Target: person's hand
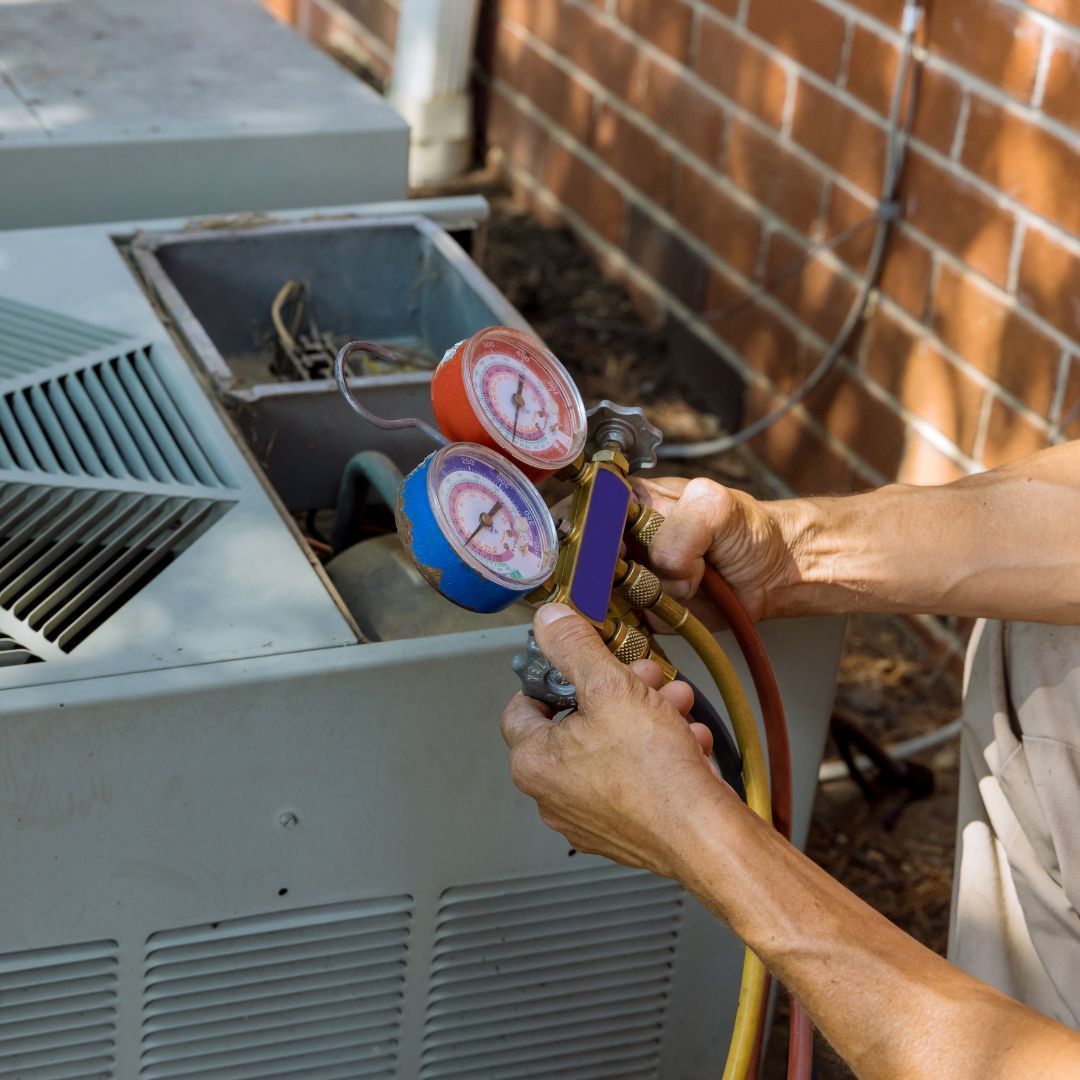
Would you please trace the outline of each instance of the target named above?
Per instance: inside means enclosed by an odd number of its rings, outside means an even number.
[[[543,821],[564,835],[579,852],[604,855],[626,865],[644,867],[664,876],[678,877],[690,819],[712,799],[729,797],[738,808],[743,804],[719,777],[710,758],[712,743],[707,727],[685,721],[694,700],[689,685],[677,681],[663,685],[659,666],[648,660],[626,667],[610,653],[591,624],[564,605],[550,604],[539,607],[534,620],[534,634],[543,653],[576,687],[578,709],[556,724],[549,708],[519,693],[511,700],[502,717],[502,733],[510,749],[510,771],[516,786],[536,800]]]
[[[649,560],[670,596],[685,603],[698,592],[707,563],[720,573],[733,588],[755,622],[774,613],[772,602],[777,593],[797,580],[796,562],[773,504],[760,502],[746,493],[724,487],[708,479],[667,478],[650,480],[634,477],[633,484],[639,502],[660,512],[666,519],[649,548]],[[702,612],[706,622],[716,623]]]

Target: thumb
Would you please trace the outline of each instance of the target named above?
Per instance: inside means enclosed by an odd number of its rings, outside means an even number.
[[[534,617],[534,633],[541,650],[553,665],[576,687],[579,704],[586,704],[582,699],[598,692],[598,682],[606,688],[601,692],[609,694],[633,675],[612,655],[591,623],[564,604],[546,604],[538,608]]]

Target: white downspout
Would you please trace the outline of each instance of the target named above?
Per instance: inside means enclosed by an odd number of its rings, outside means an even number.
[[[444,181],[460,175],[470,165],[472,150],[472,106],[467,87],[472,61],[479,0],[401,0],[390,101],[411,126],[409,178],[412,185]]]

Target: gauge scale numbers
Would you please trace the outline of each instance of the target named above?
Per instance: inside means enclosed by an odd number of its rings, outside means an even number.
[[[448,538],[461,556],[499,581],[521,588],[539,584],[551,573],[555,557],[555,538],[550,516],[538,494],[524,477],[511,475],[504,465],[490,460],[487,453],[457,451],[449,447],[435,469],[433,499]]]
[[[539,344],[516,332],[503,329],[495,329],[476,335],[466,368],[468,388],[485,425],[509,453],[526,461],[533,467],[555,470],[572,461],[583,448],[585,433],[585,418],[580,396],[569,377],[554,358]]]

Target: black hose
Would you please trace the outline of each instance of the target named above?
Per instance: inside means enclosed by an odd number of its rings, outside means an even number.
[[[742,761],[732,733],[712,704],[691,680],[680,674],[675,677],[690,686],[694,696],[694,703],[691,710],[690,719],[707,727],[713,738],[713,755],[724,781],[729,784],[745,803],[746,797],[742,774]]]

